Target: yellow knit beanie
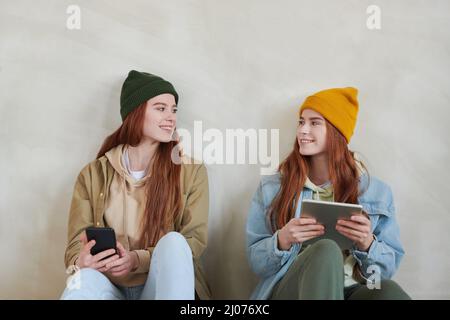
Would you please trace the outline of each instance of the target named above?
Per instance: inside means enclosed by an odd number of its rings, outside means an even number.
[[[347,141],[349,143],[355,127],[359,104],[357,100],[358,89],[351,87],[347,87],[345,88],[334,88],[321,91],[314,94],[306,98],[299,111],[299,116],[304,109],[311,109],[319,113],[339,130],[343,134]]]

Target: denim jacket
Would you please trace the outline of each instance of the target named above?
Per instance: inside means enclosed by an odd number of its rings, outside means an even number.
[[[267,220],[267,211],[280,188],[280,176],[278,172],[277,174],[263,177],[253,198],[248,216],[246,228],[247,240],[247,256],[252,270],[259,276],[260,280],[250,299],[268,299],[275,285],[285,274],[301,250],[301,244],[295,244],[287,251],[279,250],[277,246],[277,239],[278,231],[272,232]],[[379,272],[380,279],[391,279],[398,267],[404,251],[400,242],[399,229],[395,216],[395,210],[392,192],[389,186],[375,177],[364,174],[360,178],[359,188],[366,191],[359,196],[358,202],[369,215],[372,227],[372,232],[375,238],[368,252],[361,252],[354,246],[351,252],[359,265],[364,276],[368,278],[373,275],[374,271]],[[295,217],[300,217],[301,209],[301,200],[306,199],[312,199],[312,190],[304,188],[301,193],[295,213]]]

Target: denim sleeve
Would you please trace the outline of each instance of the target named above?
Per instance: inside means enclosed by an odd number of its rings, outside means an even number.
[[[395,208],[392,193],[390,189],[388,189],[387,200],[387,212],[379,215],[379,218],[373,232],[375,238],[368,252],[359,251],[354,247],[353,255],[361,267],[361,270],[364,276],[368,278],[375,273],[380,273],[381,279],[390,279],[395,273],[399,266],[401,260],[404,254],[404,250],[400,241],[400,231],[395,216]]]
[[[257,275],[263,278],[269,277],[279,271],[282,266],[287,262],[294,248],[293,245],[289,251],[278,250],[278,240],[277,242],[278,230],[273,235],[266,222],[267,221],[266,217],[267,207],[264,203],[262,185],[261,182],[253,197],[247,220],[246,232],[247,236],[247,254],[250,266]]]

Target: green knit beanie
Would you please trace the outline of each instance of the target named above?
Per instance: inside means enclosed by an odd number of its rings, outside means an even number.
[[[133,111],[143,103],[152,98],[161,94],[167,93],[172,94],[175,98],[176,103],[178,103],[178,95],[171,83],[158,76],[148,73],[131,70],[128,75],[122,87],[120,101],[121,106],[120,111],[122,119],[123,121],[127,115]]]

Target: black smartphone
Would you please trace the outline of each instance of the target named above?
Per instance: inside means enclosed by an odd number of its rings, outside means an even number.
[[[106,227],[89,227],[85,230],[88,241],[94,240],[96,241],[95,245],[91,249],[91,255],[95,255],[101,252],[106,250],[113,249],[117,252],[116,243],[116,238],[115,234],[114,229]],[[105,259],[110,256],[103,258]]]

